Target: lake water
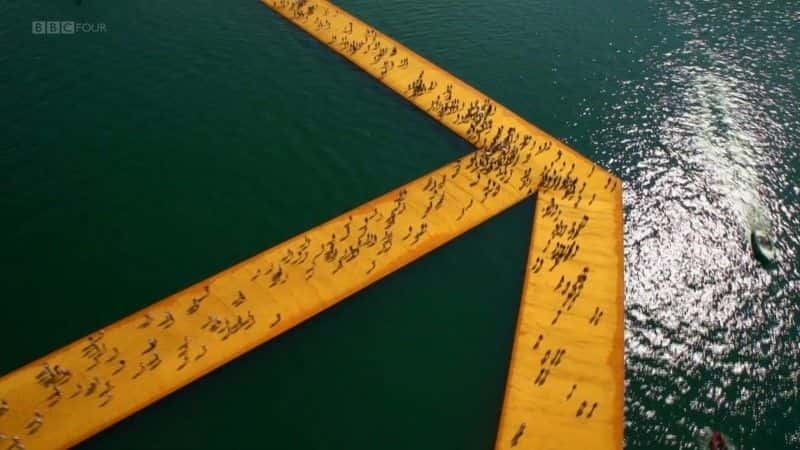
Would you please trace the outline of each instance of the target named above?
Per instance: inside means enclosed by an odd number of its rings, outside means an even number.
[[[468,152],[467,144],[257,1],[83,1],[5,0],[0,3],[0,195],[3,284],[0,373],[8,371]],[[792,1],[652,0],[645,1],[465,0],[341,0],[339,4],[570,144],[624,179],[626,226],[626,446],[630,449],[694,449],[703,426],[722,429],[742,449],[800,449],[800,136],[800,4]],[[488,449],[494,443],[520,294],[534,201],[528,201],[298,328],[86,442],[82,448]],[[767,272],[753,260],[748,239],[752,226],[769,227],[777,238],[778,266]],[[33,35],[32,21],[69,20],[85,24],[72,35]]]

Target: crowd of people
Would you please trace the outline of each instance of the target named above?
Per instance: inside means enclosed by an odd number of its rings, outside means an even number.
[[[567,162],[558,148],[547,163],[530,164],[531,159],[552,151],[552,140],[537,142],[533,135],[497,120],[498,106],[490,99],[463,98],[451,82],[440,91],[437,79],[426,79],[424,68],[404,91],[410,100],[421,103],[420,97],[431,94],[428,112],[461,132],[478,149],[464,160],[459,159],[449,168],[419,184],[400,189],[392,200],[391,207],[374,207],[370,214],[348,216],[327,239],[316,240],[308,236],[288,247],[266,268],[259,268],[249,277],[250,283],[259,283],[268,289],[283,286],[296,271],[303,270],[308,283],[324,269],[325,276],[336,276],[343,271],[360,271],[366,277],[381,267],[381,257],[391,254],[396,246],[414,247],[431,235],[442,216],[433,216],[457,197],[464,198],[465,183],[455,183],[454,191],[450,191],[451,180],[466,176],[470,179],[468,196],[447,213],[461,209],[454,221],[459,222],[477,204],[485,204],[507,188],[531,194],[537,191],[561,193],[559,202],[554,195],[543,208],[542,218],[552,221],[551,236],[531,267],[534,274],[547,265],[552,272],[560,263],[574,259],[580,250],[579,237],[591,219],[587,214],[569,224],[562,216],[567,199],[576,208],[581,204],[587,184],[595,170],[593,165],[587,176],[577,173],[575,164]],[[89,337],[80,354],[87,360],[86,374],[104,365],[109,368],[110,378],[91,377],[90,381],[75,385],[72,397],[96,395],[102,408],[112,400],[115,387],[111,377],[120,376],[138,366],[131,379],[137,379],[163,365],[162,355],[172,354],[160,347],[157,337],[150,337],[135,361],[124,360],[118,348],[105,342],[102,331]],[[351,21],[332,40],[341,50],[352,54],[373,52],[372,64],[380,68],[380,78],[394,70],[409,68],[409,57],[402,55],[391,41],[382,42],[375,30],[368,28],[361,39],[352,37],[357,33]],[[236,315],[234,308],[227,318],[209,314],[200,329],[223,341],[255,326],[257,316],[251,311]],[[72,379],[72,372],[62,367],[45,363],[35,380],[50,392],[50,406],[62,400],[62,388]],[[587,267],[573,279],[567,280],[563,275],[554,290],[564,298],[551,324],[555,325],[565,311],[570,311],[583,291],[589,272]],[[332,30],[327,8],[319,17],[314,5],[306,0],[276,0],[276,4],[291,8],[301,18],[313,17],[318,30]],[[192,361],[200,360],[210,351],[206,345],[191,345],[187,336],[178,348],[176,370],[182,370]],[[137,328],[158,331],[170,329],[178,320],[167,310],[159,322],[147,312]],[[567,350],[558,348],[554,357],[549,349],[542,360],[550,361],[550,367],[543,367],[535,381],[538,386],[545,383],[552,367],[560,363]],[[191,317],[202,310],[213,294],[208,286],[204,286],[202,295],[188,299],[186,313]],[[238,309],[251,300],[244,287],[223,301]],[[409,190],[420,188],[427,198],[427,207],[419,208],[409,203]],[[44,424],[44,415],[36,411],[27,427],[32,434]],[[575,415],[591,417],[598,405],[584,402]],[[598,306],[588,322],[596,326],[604,314]],[[276,313],[273,320],[263,322],[273,329],[282,322],[282,314]],[[609,176],[604,189],[614,192],[618,183]],[[6,400],[0,400],[0,417],[11,408]],[[513,447],[525,432],[524,422],[513,438]],[[24,448],[20,438],[14,435],[12,448]],[[594,202],[597,193],[592,193],[588,206]],[[509,184],[515,174],[519,183]],[[543,340],[541,335],[534,348]]]

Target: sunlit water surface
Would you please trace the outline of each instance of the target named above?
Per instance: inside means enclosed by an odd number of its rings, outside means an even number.
[[[649,50],[640,79],[620,80],[613,102],[603,107],[586,105],[584,116],[603,115],[604,128],[591,131],[596,146],[614,149],[606,154],[608,163],[626,182],[626,285],[627,447],[696,448],[697,444],[686,436],[701,435],[705,426],[724,430],[740,448],[800,448],[800,344],[798,340],[800,293],[797,251],[800,247],[798,131],[800,127],[798,95],[798,24],[789,2],[683,2],[657,2],[656,10],[667,22],[671,33]],[[779,249],[776,269],[765,270],[754,260],[749,236],[754,227],[770,229]]]

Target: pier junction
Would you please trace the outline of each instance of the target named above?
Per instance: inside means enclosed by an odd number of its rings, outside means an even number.
[[[267,6],[369,74],[474,146],[475,151],[294,237],[45,356],[0,378],[0,448],[69,448],[286,331],[454,239],[528,197],[536,196],[532,236],[505,236],[530,246],[504,400],[499,417],[496,448],[549,449],[585,448],[616,449],[622,448],[624,385],[623,338],[624,322],[622,180],[461,80],[328,1],[263,0]]]

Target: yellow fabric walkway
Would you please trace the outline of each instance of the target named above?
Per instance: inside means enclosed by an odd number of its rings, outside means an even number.
[[[63,448],[79,442],[287,330],[447,242],[533,194],[538,193],[532,239],[511,364],[497,439],[497,448],[621,448],[623,424],[623,311],[621,182],[601,168],[437,66],[326,1],[279,1],[265,3],[377,78],[480,149],[469,155],[251,258],[0,378],[0,444],[12,448]]]

